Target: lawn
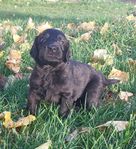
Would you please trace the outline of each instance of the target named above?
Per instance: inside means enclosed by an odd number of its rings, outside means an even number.
[[[92,63],[91,59],[94,51],[97,49],[106,49],[113,56],[113,64],[109,65],[104,65],[101,67],[97,67],[97,70],[103,71],[104,75],[108,76],[113,67],[122,71],[128,72],[129,76],[129,80],[126,82],[120,83],[106,89],[111,91],[115,94],[117,94],[121,91],[126,91],[131,92],[134,94],[128,101],[128,102],[120,100],[119,96],[113,97],[113,99],[107,100],[102,100],[100,107],[90,109],[92,110],[81,109],[77,111],[73,109],[67,119],[63,119],[58,116],[58,107],[55,105],[41,104],[35,121],[31,124],[18,130],[14,129],[7,129],[1,126],[0,129],[0,149],[33,149],[44,143],[50,139],[52,143],[51,148],[56,149],[101,149],[136,149],[136,70],[136,62],[130,66],[129,61],[130,58],[136,61],[136,20],[130,21],[126,20],[126,16],[136,11],[134,4],[129,4],[117,1],[109,0],[95,0],[85,1],[78,3],[65,3],[61,2],[57,3],[49,3],[43,0],[0,0],[0,28],[4,23],[4,21],[9,21],[12,26],[19,26],[23,29],[18,31],[19,36],[27,34],[26,40],[31,46],[37,33],[36,29],[26,30],[26,28],[29,17],[31,17],[36,26],[37,26],[44,22],[49,22],[54,28],[59,28],[70,37],[70,41],[72,54],[72,59],[78,60],[87,63]],[[0,92],[0,112],[7,111],[11,111],[13,120],[16,120],[21,117],[26,116],[25,105],[26,107],[28,88],[28,78],[17,80],[6,88],[5,90]],[[30,48],[26,47],[20,48],[22,43],[16,44],[9,29],[5,29],[1,37],[5,44],[4,48],[2,50],[4,54],[0,59],[0,73],[8,77],[9,76],[14,75],[13,71],[10,71],[5,65],[10,49],[17,49],[21,51],[22,55],[20,74],[29,73],[31,72],[25,68],[29,66],[34,67],[34,62],[29,54]],[[93,33],[88,41],[77,41],[74,40],[84,33],[84,31],[71,30],[67,28],[67,23],[74,23],[78,25],[86,21],[86,22],[95,21],[96,25],[96,29]],[[129,126],[124,131],[118,132],[112,127],[102,130],[95,127],[109,121],[114,121],[112,120],[129,121]],[[81,133],[71,141],[67,142],[64,140],[69,133],[80,127],[88,127],[91,129],[89,133]],[[106,22],[109,24],[109,28],[106,34],[102,35],[100,33],[100,29]],[[117,45],[121,49],[122,53],[121,55],[114,55],[113,43]]]

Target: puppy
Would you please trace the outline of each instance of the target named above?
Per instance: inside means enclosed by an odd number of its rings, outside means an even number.
[[[69,42],[65,36],[62,32],[56,29],[48,29],[35,38],[30,54],[36,63],[35,67],[32,72],[30,79],[30,85],[28,99],[28,108],[31,114],[35,114],[38,105],[41,99],[52,103],[53,102],[60,105],[60,109],[59,112],[61,116],[67,116],[74,103],[81,97],[86,94],[86,104],[89,109],[92,105],[97,106],[99,102],[99,99],[105,86],[119,82],[118,80],[110,79],[106,79],[102,73],[96,71],[95,69],[88,65],[77,61],[70,60]]]

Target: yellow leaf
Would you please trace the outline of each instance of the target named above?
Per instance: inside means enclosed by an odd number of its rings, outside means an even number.
[[[74,30],[72,29],[76,29],[77,25],[76,27],[76,24],[72,23],[68,23],[70,24],[67,24],[67,29]]]
[[[110,127],[111,126],[115,127],[114,128],[117,132],[125,130],[128,125],[128,121],[109,121],[104,124],[98,126],[95,128],[99,128],[101,130],[105,130],[103,129]]]
[[[89,31],[93,31],[95,28],[95,21],[91,21],[89,22],[85,22],[81,23],[78,27],[79,30]]]
[[[11,124],[12,126],[13,122],[11,118],[11,112],[6,111],[2,113],[4,113],[4,119],[3,126],[6,128],[10,127]]]
[[[37,149],[49,149],[49,147],[50,147],[52,143],[51,144],[51,140],[48,140],[47,142],[43,144],[38,147],[34,148]]]
[[[10,128],[15,128],[23,126],[27,126],[28,125],[32,122],[36,120],[36,117],[32,115],[29,115],[29,116],[21,118],[16,122],[15,121],[13,126],[10,126]]]
[[[35,28],[35,24],[32,19],[31,17],[30,17],[27,23],[27,24],[26,28],[29,29],[34,29]]]
[[[114,68],[113,68],[108,77],[110,79],[117,79],[121,81],[122,82],[127,82],[129,78],[129,74],[126,72],[119,70],[118,70]]]
[[[136,17],[132,14],[131,14],[125,18],[129,21],[136,21]]]
[[[3,57],[4,53],[4,51],[0,51],[0,58]]]
[[[41,26],[37,26],[37,31],[40,33],[47,29],[53,28],[51,27],[53,26],[49,23],[47,22],[44,24],[39,25]]]
[[[91,32],[87,32],[87,33],[82,34],[79,39],[81,41],[89,41],[91,37]]]
[[[120,91],[119,95],[120,99],[125,101],[128,102],[128,98],[134,95],[132,94],[134,93],[124,91]]]
[[[100,33],[101,34],[103,35],[108,32],[109,28],[110,27],[108,23],[105,23],[103,27],[101,28]]]
[[[11,112],[6,112],[8,111],[4,112],[1,114],[1,118],[4,114],[4,119],[3,126],[6,128],[16,128],[29,125],[32,121],[36,120],[36,117],[32,115],[27,115],[29,116],[21,118],[16,122],[14,122],[11,118]]]
[[[13,39],[15,43],[16,41],[16,43],[20,41],[21,40],[21,36],[17,35],[18,34],[13,34]]]

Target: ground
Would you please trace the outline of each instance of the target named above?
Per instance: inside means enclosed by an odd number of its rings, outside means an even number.
[[[122,71],[128,72],[129,76],[128,82],[115,85],[107,89],[113,93],[117,94],[121,91],[128,91],[134,93],[133,97],[129,98],[129,102],[121,101],[118,96],[107,101],[102,101],[100,107],[90,109],[92,110],[80,109],[79,111],[73,110],[67,119],[63,119],[58,116],[58,107],[55,105],[41,104],[35,121],[30,125],[22,128],[18,130],[14,129],[6,129],[0,126],[0,148],[4,149],[8,148],[9,149],[33,149],[50,139],[52,142],[51,148],[55,149],[63,148],[64,149],[75,149],[79,148],[88,149],[136,149],[136,125],[135,121],[136,105],[136,64],[130,65],[129,61],[130,58],[136,61],[136,33],[135,20],[129,21],[126,20],[127,15],[132,13],[136,9],[134,4],[117,1],[107,0],[93,0],[90,2],[85,1],[80,3],[48,3],[42,0],[2,0],[0,3],[0,21],[1,25],[8,20],[13,23],[11,25],[21,26],[22,30],[17,33],[21,35],[27,34],[27,40],[30,45],[31,46],[37,33],[38,32],[34,29],[26,31],[26,27],[29,17],[31,17],[36,26],[48,21],[53,27],[60,28],[63,32],[69,36],[73,37],[69,39],[73,56],[72,54],[72,59],[79,60],[85,63],[92,63],[91,59],[94,51],[97,49],[107,49],[110,54],[114,56],[112,65],[106,65],[96,68],[107,76],[108,76],[113,67]],[[6,89],[0,92],[0,111],[12,111],[12,118],[15,120],[28,114],[24,107],[26,106],[28,87],[28,78],[20,80],[17,80]],[[14,73],[7,68],[5,64],[10,49],[20,48],[20,45],[13,46],[14,42],[12,35],[10,31],[5,30],[2,36],[5,43],[4,50],[3,48],[4,54],[0,59],[0,74],[7,76],[14,75]],[[91,36],[90,40],[85,42],[76,40],[84,33],[84,31],[71,30],[67,29],[67,23],[74,23],[78,25],[86,21],[96,21],[96,29]],[[111,120],[116,120],[129,121],[129,126],[124,131],[118,132],[112,127],[102,131],[95,127]],[[34,67],[34,62],[29,54],[30,48],[25,48],[22,53],[21,68],[20,73],[31,73],[25,68],[29,66]],[[76,138],[66,144],[65,139],[69,134],[69,133],[79,127],[88,127],[91,129],[90,133],[85,133],[79,134]],[[105,35],[100,35],[100,30],[107,21],[110,27]],[[122,50],[122,55],[114,55],[113,43],[117,45]]]

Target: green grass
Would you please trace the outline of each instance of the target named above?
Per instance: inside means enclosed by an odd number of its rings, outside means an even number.
[[[81,42],[77,43],[70,39],[71,46],[71,50],[73,54],[72,58],[87,63],[89,63],[94,50],[101,48],[108,49],[108,52],[113,54],[112,44],[115,43],[120,47],[123,53],[121,56],[114,56],[114,64],[111,66],[104,66],[101,70],[107,77],[113,67],[129,73],[130,77],[128,83],[119,84],[109,88],[114,91],[119,91],[121,90],[133,92],[134,96],[130,99],[129,103],[123,102],[118,99],[108,103],[102,102],[102,104],[99,108],[88,111],[84,109],[77,111],[74,110],[67,119],[63,119],[58,116],[58,107],[54,105],[41,104],[38,113],[36,121],[32,124],[23,128],[18,132],[15,130],[7,130],[0,126],[0,149],[33,149],[41,144],[46,142],[49,138],[52,142],[52,149],[76,149],[80,148],[87,149],[136,149],[136,125],[135,121],[136,103],[136,67],[132,67],[128,65],[128,59],[131,58],[136,59],[136,28],[134,28],[134,22],[127,22],[125,18],[129,12],[130,13],[136,9],[133,5],[109,0],[98,0],[100,1],[90,0],[92,2],[83,2],[78,4],[54,3],[48,3],[41,0],[17,1],[3,0],[0,4],[0,23],[6,20],[10,20],[15,25],[20,25],[23,29],[19,34],[23,34],[27,22],[29,17],[32,17],[33,21],[37,24],[48,21],[55,27],[59,28],[67,34],[70,35],[75,34],[76,38],[82,33],[71,31],[66,28],[67,24],[73,22],[77,24],[87,21],[95,21],[98,28],[96,32],[94,32],[89,42]],[[27,99],[28,85],[28,79],[16,81],[13,85],[8,87],[4,92],[0,92],[0,111],[10,111],[14,114],[12,116],[15,120],[24,115],[24,109]],[[100,131],[94,127],[112,120],[122,120],[129,121],[130,124],[128,128],[122,132],[117,132],[113,129],[108,129],[104,131]],[[5,51],[4,55],[0,60],[0,73],[1,73],[7,76],[14,74],[5,67],[5,62],[7,58],[9,50],[13,43],[11,33],[5,31],[3,37],[6,44],[4,50]],[[89,127],[93,129],[88,133],[81,134],[74,140],[65,144],[65,137],[73,130],[78,127]],[[21,72],[24,73],[28,71],[24,70],[26,66],[34,66],[34,61],[30,58],[29,49],[22,54]],[[107,21],[110,25],[109,31],[104,37],[99,33],[100,27]],[[36,34],[35,29],[27,32],[28,36],[26,37],[31,46]]]

